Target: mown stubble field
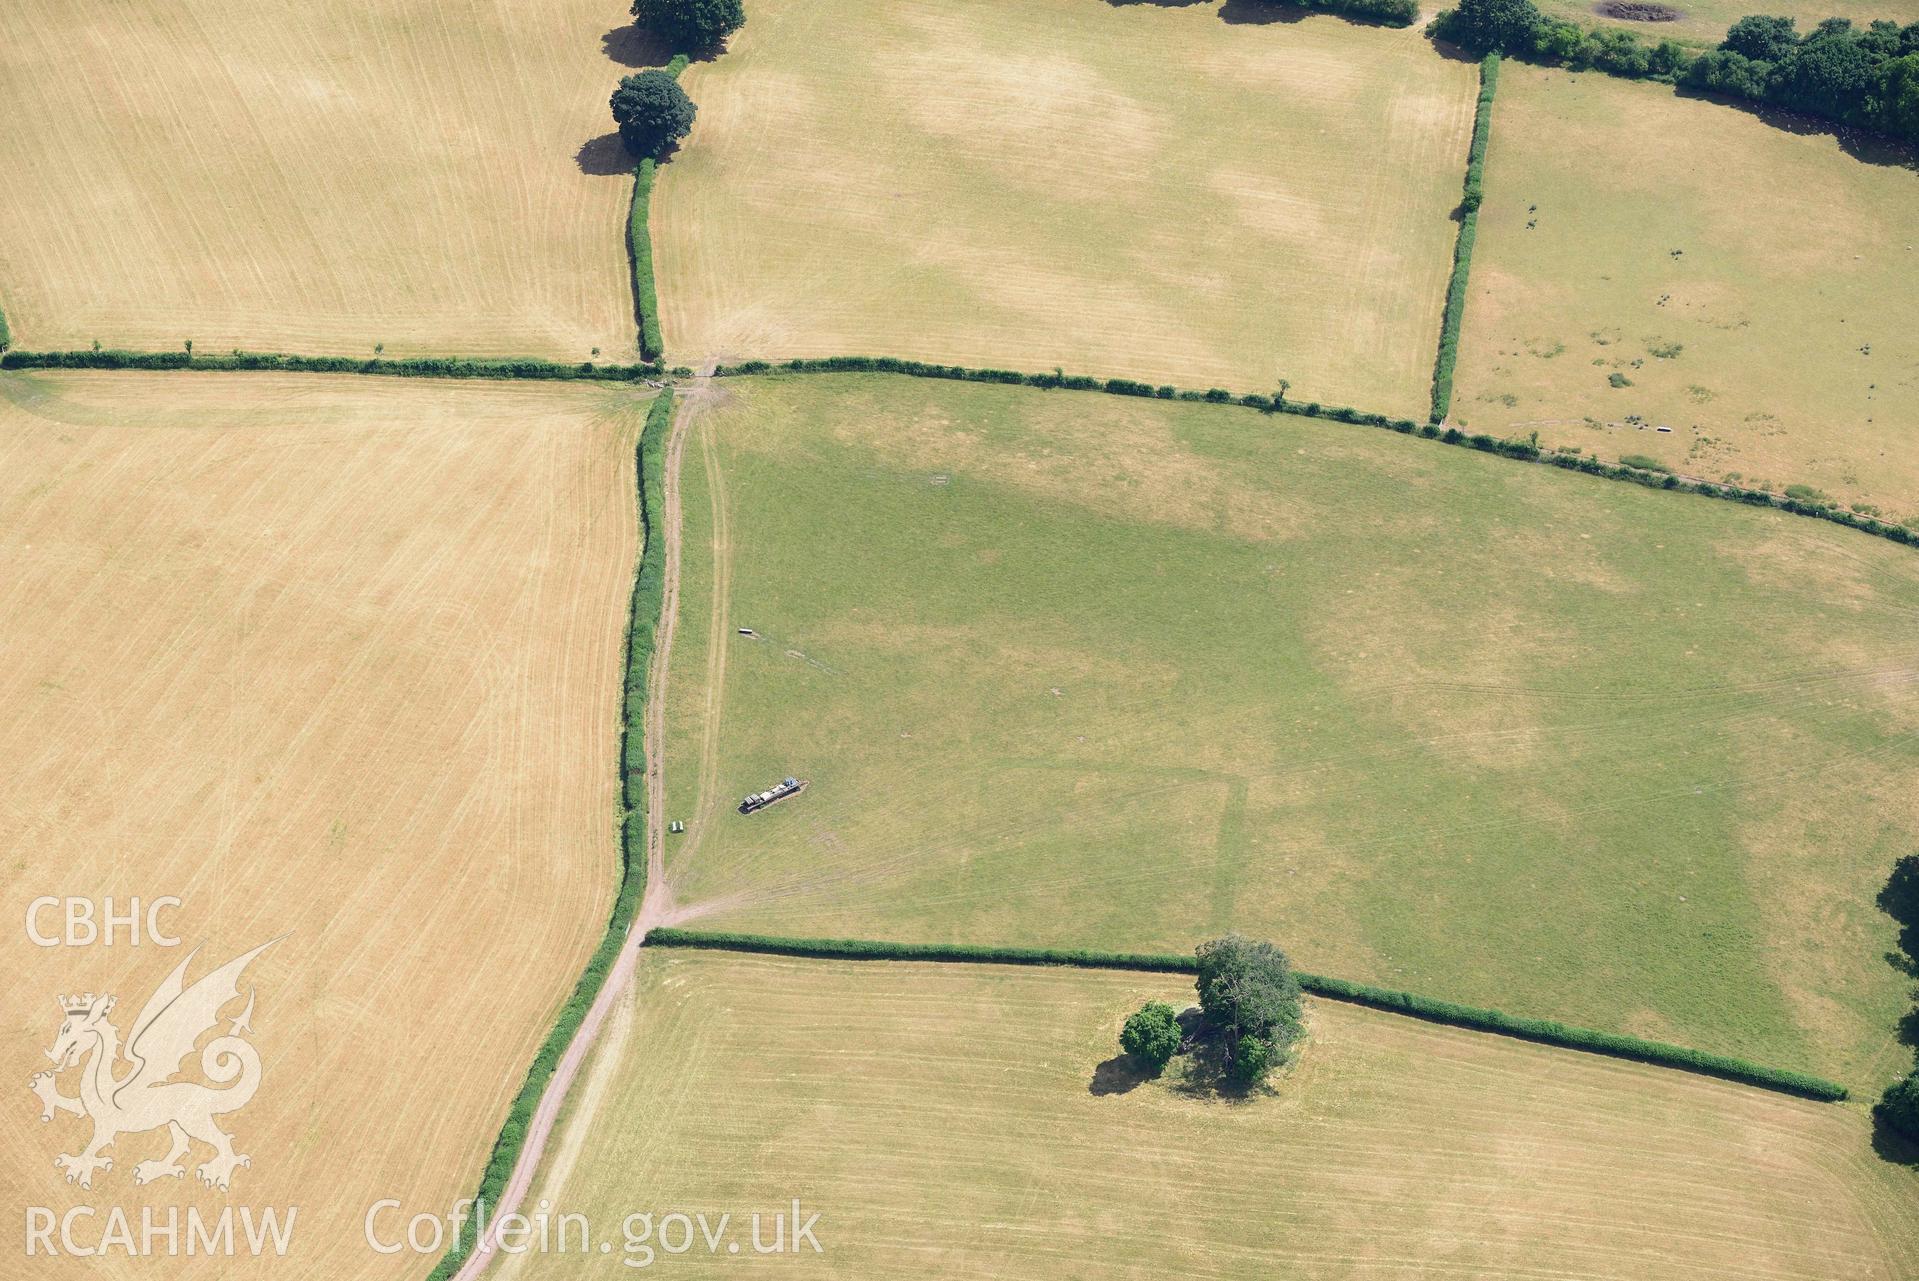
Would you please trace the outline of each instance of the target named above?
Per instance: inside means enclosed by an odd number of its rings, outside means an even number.
[[[421,1277],[432,1260],[374,1254],[362,1240],[362,1216],[381,1197],[439,1213],[472,1190],[526,1066],[603,929],[614,877],[618,693],[636,536],[633,445],[645,404],[625,391],[264,375],[0,374],[0,673],[4,937],[7,983],[0,995],[0,1207],[17,1228],[25,1207],[122,1206],[138,1226],[141,1208],[298,1207],[288,1258],[34,1258],[33,1277]],[[44,1126],[26,1086],[60,1027],[59,994],[114,992],[121,1034],[186,951],[204,944],[189,979],[278,936],[245,977],[265,1077],[256,1098],[225,1122],[252,1162],[225,1197],[187,1177],[134,1188],[133,1166],[166,1152],[165,1132],[123,1136],[89,1193],[63,1182],[52,1158],[81,1148],[90,1129],[71,1115]],[[184,944],[47,949],[28,942],[25,907],[41,895],[184,900],[164,921]],[[79,1223],[82,1243],[106,1228],[98,1218]]]
[[[1626,1278],[1736,1276],[1751,1281],[1895,1281],[1919,1267],[1910,1203],[1916,1177],[1871,1155],[1859,1113],[1656,1069],[1435,1026],[1325,1002],[1310,1002],[1311,1041],[1268,1096],[1245,1104],[1185,1094],[1174,1081],[1140,1083],[1113,1060],[1119,1023],[1146,998],[1191,1003],[1191,985],[1174,977],[988,967],[829,962],[662,952],[645,956],[625,1053],[600,1063],[602,1100],[567,1136],[576,1156],[535,1190],[558,1212],[584,1212],[613,1255],[524,1255],[501,1281],[621,1276],[622,1220],[634,1212],[728,1214],[741,1253],[654,1253],[653,1266],[689,1276],[1203,1278]],[[749,1216],[787,1209],[792,1198],[819,1215],[820,1254],[752,1255]]]
[[[637,342],[624,239],[632,166],[611,135],[605,100],[628,62],[643,62],[620,0],[322,3],[279,8],[229,0],[97,6],[23,0],[0,7],[0,167],[10,191],[0,206],[0,297],[19,346],[80,349],[93,344],[176,350],[189,339],[204,353],[239,348],[331,354],[521,354],[585,361],[597,345],[608,360],[631,355]]]

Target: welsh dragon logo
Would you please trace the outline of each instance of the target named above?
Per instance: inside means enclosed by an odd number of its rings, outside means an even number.
[[[219,1024],[221,1010],[239,997],[238,980],[247,966],[278,939],[257,947],[186,986],[184,976],[198,949],[181,962],[145,1003],[122,1048],[119,1030],[109,1017],[116,1005],[115,996],[88,994],[60,998],[63,1021],[53,1046],[46,1052],[55,1068],[33,1076],[29,1086],[43,1103],[43,1123],[62,1111],[93,1120],[92,1139],[79,1154],[56,1156],[54,1164],[70,1182],[90,1190],[95,1171],[111,1171],[114,1160],[101,1154],[121,1137],[166,1127],[171,1146],[163,1159],[139,1161],[133,1172],[136,1185],[185,1174],[181,1161],[195,1140],[213,1147],[214,1155],[196,1168],[197,1178],[207,1186],[227,1191],[235,1168],[252,1165],[214,1119],[246,1106],[262,1080],[259,1054],[243,1037],[249,1030],[255,999],[250,989],[245,1008],[224,1033],[209,1041],[199,1055],[201,1072],[224,1089],[175,1079],[199,1038]],[[60,1094],[56,1077],[77,1067],[80,1073],[77,1097]]]

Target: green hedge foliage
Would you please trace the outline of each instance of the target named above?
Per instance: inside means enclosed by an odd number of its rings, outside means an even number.
[[[5,352],[11,347],[11,336],[3,308],[0,310],[0,354]]]
[[[410,377],[565,380],[638,381],[658,376],[664,368],[658,360],[637,364],[565,363],[533,358],[483,359],[432,357],[400,359],[310,356],[238,351],[223,355],[181,352],[143,352],[109,349],[50,352],[8,351],[0,355],[0,368],[148,370],[258,371],[340,373]]]
[[[1481,83],[1461,202],[1461,218],[1444,312],[1431,398],[1431,422],[1443,422],[1450,410],[1457,354],[1479,210],[1483,197],[1483,175],[1500,65],[1499,53],[1486,53],[1480,68]]]
[[[649,361],[657,361],[664,351],[650,240],[650,197],[656,171],[655,159],[648,157],[641,160],[635,171],[635,180],[629,215],[629,253],[641,355]]]
[[[1340,979],[1298,972],[1301,987],[1316,995],[1453,1026],[1496,1033],[1540,1043],[1685,1070],[1826,1101],[1845,1100],[1847,1088],[1822,1078],[1660,1042],[1573,1026],[1550,1020],[1527,1018]],[[849,939],[814,939],[663,928],[650,931],[646,945],[838,959],[1049,965],[1191,974],[1198,972],[1194,956],[951,944],[911,944]]]
[[[1355,20],[1402,28],[1411,26],[1418,16],[1419,7],[1415,0],[1291,0],[1302,7],[1335,13]]]
[[[656,524],[663,509],[664,448],[672,411],[672,391],[665,390],[652,402],[638,445],[639,518],[643,547],[636,573],[626,643],[626,670],[619,752],[622,763],[621,879],[606,931],[532,1063],[512,1103],[482,1175],[476,1196],[492,1215],[524,1144],[527,1127],[560,1058],[574,1037],[620,951],[645,891],[647,864],[645,823],[644,724],[647,684],[662,604],[665,546]],[[476,1240],[478,1225],[469,1225],[432,1270],[428,1281],[443,1281],[460,1267]]]

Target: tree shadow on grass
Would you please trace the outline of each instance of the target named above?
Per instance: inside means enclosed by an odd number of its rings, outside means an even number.
[[[1919,150],[1900,142],[1829,120],[1734,96],[1680,86],[1674,91],[1678,97],[1707,101],[1752,115],[1769,126],[1799,136],[1829,136],[1836,140],[1843,151],[1862,163],[1919,172]]]
[[[616,130],[593,139],[582,145],[576,153],[575,161],[582,174],[605,177],[624,175],[631,176],[638,161],[628,152]]]
[[[1128,1054],[1120,1054],[1097,1065],[1088,1087],[1089,1094],[1100,1097],[1127,1093],[1152,1078],[1152,1074],[1144,1070]]]
[[[651,32],[630,23],[606,32],[601,36],[603,51],[608,59],[621,66],[637,69],[664,67],[674,54],[665,42]]]

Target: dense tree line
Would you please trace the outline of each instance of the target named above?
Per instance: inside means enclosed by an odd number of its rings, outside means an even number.
[[[1897,959],[1909,975],[1919,978],[1919,853],[1902,857],[1897,863],[1878,900],[1880,906],[1901,928]],[[1919,1144],[1919,1068],[1889,1087],[1873,1108],[1876,1121],[1911,1143]],[[1908,1027],[1919,1026],[1919,1010],[1908,1021]]]
[[[1461,0],[1457,8],[1441,13],[1433,33],[1465,48],[1509,53],[1581,69],[1592,68],[1630,78],[1649,78],[1779,106],[1911,141],[1919,141],[1919,25],[1877,21],[1861,29],[1845,18],[1828,19],[1801,35],[1793,18],[1753,15],[1737,21],[1717,48],[1699,53],[1667,39],[1650,46],[1629,30],[1593,29],[1542,14],[1532,0]]]

